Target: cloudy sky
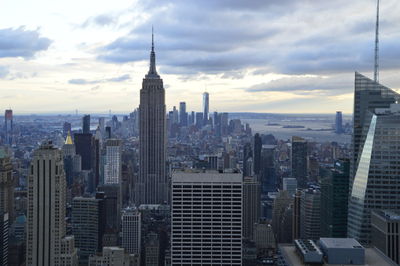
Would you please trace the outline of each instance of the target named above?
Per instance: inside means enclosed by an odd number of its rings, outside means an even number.
[[[77,109],[81,112],[103,112],[124,113],[129,112],[138,106],[142,79],[147,71],[151,37],[151,28],[154,24],[157,67],[164,81],[168,109],[182,101],[187,101],[188,110],[200,111],[201,107],[201,95],[206,89],[210,94],[210,110],[227,111],[291,113],[334,113],[337,109],[351,114],[353,106],[354,71],[358,71],[372,78],[376,0],[217,0],[116,0],[112,1],[84,0],[55,1],[49,0],[0,0],[0,109],[12,108],[16,114],[28,113],[73,112]],[[381,6],[380,83],[395,89],[400,89],[400,0],[382,0]]]

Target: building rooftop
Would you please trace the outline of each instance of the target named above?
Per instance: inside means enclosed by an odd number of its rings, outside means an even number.
[[[396,221],[400,221],[400,212],[395,210],[373,210],[373,212],[381,217],[386,219],[387,220]]]
[[[365,248],[365,266],[395,266],[396,264],[394,263],[387,257],[378,250],[374,248]],[[298,266],[305,265],[301,260],[300,256],[296,252],[296,247],[292,244],[280,244],[279,247],[281,254],[285,260],[286,264],[281,264],[279,265]],[[324,263],[323,266],[355,266],[350,264],[332,264]]]
[[[353,249],[357,248],[358,249],[364,249],[364,247],[356,240],[352,238],[320,238],[320,240],[326,248],[336,248],[349,249]]]
[[[242,182],[242,174],[238,173],[222,173],[214,172],[196,173],[178,172],[174,172],[172,175],[172,181],[175,182],[196,182],[200,183],[203,182],[208,183],[212,183],[217,182],[215,183],[228,182]]]

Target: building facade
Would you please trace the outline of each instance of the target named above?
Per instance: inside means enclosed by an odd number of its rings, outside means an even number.
[[[141,213],[137,209],[132,207],[129,207],[124,209],[121,215],[122,231],[122,247],[130,254],[140,254],[141,250]]]
[[[215,173],[181,173],[175,172],[172,177],[172,200],[171,253],[171,257],[172,265],[242,265],[242,174]]]
[[[253,235],[254,224],[258,222],[261,216],[261,191],[259,182],[253,177],[245,177],[243,183],[243,237],[248,239],[252,239]]]
[[[116,184],[120,184],[121,180],[122,170],[122,151],[121,140],[115,139],[107,139],[105,145],[104,171],[104,184],[107,185]]]
[[[66,184],[63,163],[62,152],[50,143],[46,143],[41,145],[39,149],[35,150],[29,171],[28,182],[27,234],[27,257],[26,261],[27,265],[59,266],[60,265],[77,265],[78,261],[77,250],[74,245],[74,236],[66,236]]]
[[[308,154],[307,150],[307,141],[304,139],[299,137],[293,136],[292,139],[291,160],[292,172],[292,177],[297,179],[297,183],[299,188],[307,188],[308,175],[307,158]]]

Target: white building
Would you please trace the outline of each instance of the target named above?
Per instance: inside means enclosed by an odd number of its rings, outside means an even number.
[[[122,164],[122,155],[121,140],[115,139],[107,139],[105,146],[105,152],[104,175],[104,184],[120,184],[121,180]]]
[[[172,265],[241,265],[242,261],[242,174],[220,173],[188,173],[180,172],[172,174],[172,209],[171,260]]]
[[[128,253],[133,254],[140,254],[141,246],[141,213],[135,208],[129,207],[124,209],[121,216],[122,230],[122,246]]]
[[[138,257],[139,256],[126,254],[123,248],[117,247],[103,247],[103,251],[101,255],[93,255],[89,257],[89,266],[139,266],[140,262]]]
[[[66,225],[65,221],[66,213],[66,180],[63,165],[62,152],[50,143],[42,144],[34,153],[33,159],[31,163],[28,181],[27,235],[26,258],[27,265],[55,266],[64,265],[78,265],[77,249],[75,248],[73,236],[66,236]]]

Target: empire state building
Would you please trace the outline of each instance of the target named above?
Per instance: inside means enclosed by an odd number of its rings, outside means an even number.
[[[152,34],[152,47],[150,55],[150,65],[149,70],[142,83],[142,88],[140,92],[139,121],[140,132],[139,133],[139,146],[140,150],[139,165],[139,172],[138,181],[135,185],[135,202],[137,205],[144,204],[159,204],[168,201],[168,185],[166,171],[166,118],[165,91],[163,85],[163,81],[157,73],[156,68],[154,45],[154,38]]]

